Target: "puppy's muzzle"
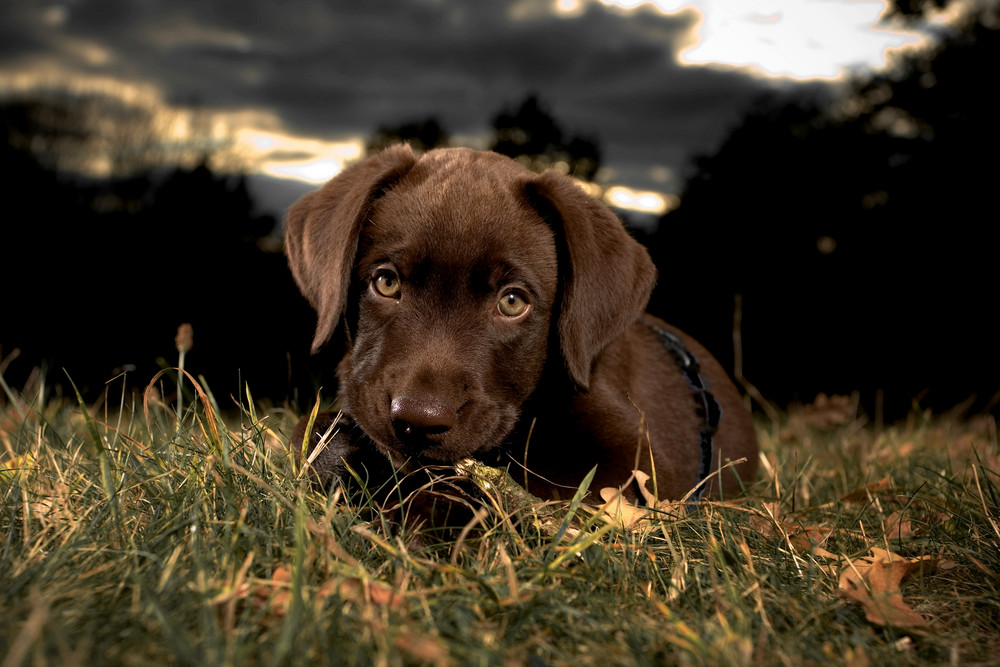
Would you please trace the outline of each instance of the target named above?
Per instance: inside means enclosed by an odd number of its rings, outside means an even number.
[[[457,419],[456,411],[442,402],[405,396],[392,398],[390,410],[390,416],[397,439],[413,454],[439,443],[455,424]]]

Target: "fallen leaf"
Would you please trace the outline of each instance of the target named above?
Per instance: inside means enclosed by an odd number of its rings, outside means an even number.
[[[763,512],[752,512],[749,519],[750,526],[761,534],[767,536],[777,536],[783,540],[787,539],[796,550],[803,553],[808,552],[826,542],[835,530],[831,527],[816,525],[802,525],[795,514],[788,515],[783,512],[778,502],[765,502],[762,507]]]
[[[770,536],[776,533],[776,528],[783,524],[782,517],[782,511],[779,502],[763,502],[761,511],[751,510],[748,520],[751,527],[759,533]]]
[[[825,543],[834,532],[834,528],[826,528],[816,525],[809,525],[798,528],[798,530],[789,533],[789,539],[793,547],[797,549],[800,553],[806,553]]]
[[[821,547],[817,547],[813,553],[817,556],[828,559],[840,560],[841,556]]]
[[[911,559],[877,548],[871,548],[871,555],[852,561],[841,571],[838,592],[845,599],[861,604],[869,621],[878,625],[905,628],[920,628],[927,625],[927,620],[905,602],[900,587],[902,580],[916,572],[927,572],[937,567],[939,563],[951,563],[929,556]]]
[[[895,511],[885,520],[886,534],[889,539],[904,539],[912,537],[916,535],[910,519],[906,517],[904,513],[900,511]]]
[[[620,522],[624,528],[631,529],[649,514],[648,508],[640,507],[631,504],[624,498],[621,490],[611,487],[605,487],[600,490],[599,494],[604,501],[603,510],[610,520]]]
[[[599,494],[604,503],[599,511],[603,511],[607,520],[620,522],[623,527],[630,530],[635,528],[655,510],[664,510],[668,508],[683,511],[684,504],[668,500],[658,501],[656,497],[645,485],[652,479],[649,475],[640,470],[633,470],[633,476],[641,494],[646,502],[646,506],[638,506],[629,502],[624,498],[622,488],[606,487],[600,489]]]
[[[396,647],[419,663],[447,667],[453,664],[449,656],[446,645],[437,637],[429,635],[419,636],[408,633],[400,636],[395,640]]]
[[[287,610],[290,598],[288,587],[291,581],[291,571],[289,566],[282,564],[277,567],[272,574],[271,579],[263,581],[254,591],[254,605],[258,608],[263,608],[270,605],[277,616],[283,615]]]
[[[21,481],[25,479],[27,473],[35,463],[35,459],[31,452],[26,452],[22,454],[8,459],[0,464],[0,482],[6,482]]]
[[[371,603],[381,607],[400,608],[405,604],[405,598],[388,585],[375,581],[368,581],[356,578],[346,578],[338,586],[340,596],[343,600],[356,602]]]
[[[639,490],[648,506],[653,507],[657,506],[658,502],[657,498],[652,492],[647,489],[646,484],[652,478],[647,474],[640,470],[634,470],[633,475],[638,484]]]
[[[345,601],[363,604],[372,604],[380,607],[399,608],[405,604],[405,598],[388,585],[380,582],[351,577],[344,579],[329,579],[312,594],[313,599],[320,602],[335,594]],[[253,591],[253,605],[259,609],[269,607],[274,615],[280,617],[287,612],[290,602],[291,569],[288,565],[282,564],[275,568],[271,579],[258,582]]]
[[[891,488],[891,484],[890,477],[887,476],[878,481],[870,483],[845,495],[840,498],[840,502],[866,502],[877,492],[886,490]]]
[[[941,524],[949,519],[949,515],[924,503],[917,501],[911,504],[908,508],[895,511],[888,516],[885,521],[885,534],[890,539],[905,539],[920,535],[926,534],[931,526]]]

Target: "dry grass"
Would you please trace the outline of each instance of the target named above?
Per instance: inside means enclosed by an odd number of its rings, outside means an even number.
[[[224,421],[216,401],[201,382],[180,423],[151,389],[144,398],[127,395],[93,406],[42,397],[37,387],[0,397],[0,642],[2,666],[28,664],[568,664],[991,664],[1000,650],[1000,449],[992,418],[933,417],[916,411],[907,422],[877,429],[858,417],[849,402],[825,401],[761,424],[763,473],[746,500],[662,507],[627,530],[586,502],[534,507],[499,478],[454,491],[474,518],[443,532],[414,522],[394,522],[362,500],[312,492],[289,452],[293,415],[243,399],[240,413]],[[897,582],[872,549],[890,552],[892,564],[905,564]]]

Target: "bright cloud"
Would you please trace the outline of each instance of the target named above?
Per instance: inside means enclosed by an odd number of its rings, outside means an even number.
[[[661,215],[674,208],[679,204],[679,198],[674,195],[665,195],[659,192],[651,191],[640,191],[622,186],[612,186],[605,191],[603,198],[606,203],[617,208],[650,214]]]
[[[890,53],[898,49],[922,44],[925,38],[918,33],[891,29],[878,25],[887,5],[886,0],[761,0],[750,3],[745,0],[658,0],[654,2],[633,0],[600,0],[603,4],[629,8],[650,4],[667,13],[693,9],[701,16],[694,44],[680,53],[679,60],[682,65],[720,66],[746,69],[758,75],[799,79],[835,79],[854,69],[877,69],[885,66]]]
[[[244,127],[236,131],[235,140],[238,151],[257,166],[257,170],[272,177],[298,180],[313,184],[321,184],[338,174],[348,162],[360,158],[363,152],[362,140],[329,141],[300,137],[276,132]]]

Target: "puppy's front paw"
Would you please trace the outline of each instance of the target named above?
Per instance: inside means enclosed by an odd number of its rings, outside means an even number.
[[[352,446],[343,417],[333,412],[324,412],[317,414],[308,438],[308,443],[305,443],[305,433],[309,425],[309,416],[301,418],[295,426],[290,438],[290,445],[298,460],[309,465],[309,476],[314,485],[327,490],[335,479],[345,477],[347,473],[345,460],[350,458],[356,448]],[[323,448],[317,452],[318,446]]]
[[[354,479],[351,470],[359,474],[363,480],[380,482],[391,477],[391,469],[387,460],[372,447],[365,447],[359,444],[356,434],[360,433],[350,416],[335,412],[322,412],[317,414],[310,433],[308,443],[303,447],[306,430],[309,424],[309,417],[303,417],[295,426],[290,438],[290,444],[300,461],[309,465],[309,477],[315,487],[327,491],[338,481],[346,485]]]

